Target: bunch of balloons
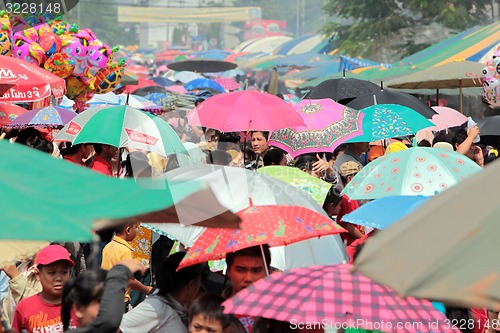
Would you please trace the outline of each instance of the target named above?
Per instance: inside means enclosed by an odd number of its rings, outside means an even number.
[[[486,64],[487,66],[482,70],[483,76],[483,97],[491,107],[500,107],[500,45],[494,54],[491,59]]]
[[[41,67],[66,80],[67,92],[67,97],[73,100],[79,109],[95,94],[102,94],[114,90],[120,82],[125,64],[125,59],[115,62],[112,57],[119,47],[111,47],[98,39],[92,30],[87,28],[81,29],[75,24],[69,24],[60,17],[54,17],[48,13],[38,16],[33,15],[17,16],[10,15],[5,11],[0,11],[0,54],[15,57]]]

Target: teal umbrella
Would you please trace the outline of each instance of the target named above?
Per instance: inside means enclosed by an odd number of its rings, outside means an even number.
[[[474,161],[459,153],[438,148],[415,147],[382,156],[370,163],[354,176],[342,192],[352,199],[375,199],[383,197],[398,195],[413,195],[432,196],[459,183],[463,180],[482,170]]]
[[[55,137],[55,141],[70,141],[74,144],[85,143],[97,143],[106,144],[121,148],[125,147],[139,149],[147,151],[155,152],[163,156],[181,153],[187,155],[188,154],[177,134],[170,125],[160,118],[127,105],[120,106],[95,108],[88,109],[71,120]]]
[[[365,114],[362,124],[363,134],[346,141],[349,142],[370,142],[385,139],[414,134],[424,128],[435,126],[433,123],[416,111],[408,107],[396,104],[376,104],[359,110]]]
[[[178,222],[189,224],[205,221],[199,225],[236,227],[238,219],[230,212],[221,213],[219,209],[212,220],[205,218],[199,220],[199,212],[221,207],[211,191],[206,189],[200,181],[193,180],[177,181],[144,180],[139,183],[105,176],[67,161],[54,158],[50,155],[22,145],[0,140],[0,151],[2,155],[0,162],[0,194],[2,225],[0,240],[29,240],[74,241],[87,242],[93,239],[93,228],[110,226],[112,220],[136,217],[139,221]]]

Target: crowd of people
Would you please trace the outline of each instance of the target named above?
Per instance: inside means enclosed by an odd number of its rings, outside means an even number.
[[[156,243],[163,248],[155,255],[151,231],[136,223],[122,225],[102,235],[101,245],[91,244],[67,243],[49,245],[35,255],[14,265],[3,267],[0,279],[0,299],[2,303],[2,328],[8,332],[60,332],[64,331],[85,332],[208,332],[212,333],[245,332],[286,332],[291,330],[287,323],[249,316],[232,316],[223,313],[222,302],[272,271],[269,247],[253,247],[226,254],[226,273],[214,273],[224,281],[218,284],[211,283],[212,273],[207,263],[177,269],[186,253],[181,245],[180,251],[170,251],[173,244],[157,237]],[[363,244],[376,230],[342,221],[342,217],[364,204],[341,194],[342,190],[362,168],[381,156],[413,147],[411,138],[394,138],[381,144],[359,143],[342,144],[330,152],[322,152],[300,155],[294,159],[284,150],[268,145],[269,133],[262,131],[247,133],[221,133],[215,130],[190,126],[184,118],[177,122],[178,136],[189,141],[185,143],[192,164],[214,164],[255,170],[263,166],[275,165],[293,167],[332,184],[323,204],[324,212],[348,231],[340,235],[352,263]],[[182,156],[171,155],[165,158],[153,153],[136,150],[122,150],[106,144],[86,143],[73,145],[66,142],[57,145],[51,138],[53,133],[28,128],[21,130],[5,130],[4,139],[36,149],[110,177],[156,177],[183,165]],[[494,148],[474,143],[480,132],[476,125],[468,129],[464,127],[453,132],[443,131],[436,133],[431,141],[423,139],[417,145],[453,150],[463,154],[481,166],[489,163],[499,155]],[[447,316],[492,317],[499,315],[485,309],[465,309],[447,308]],[[144,233],[149,240],[145,257],[138,256],[142,246],[136,242]],[[481,326],[464,332],[493,332]]]

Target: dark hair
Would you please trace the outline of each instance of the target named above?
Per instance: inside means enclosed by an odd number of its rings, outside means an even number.
[[[296,167],[300,169],[304,169],[309,172],[312,171],[313,167],[312,165],[316,162],[317,162],[317,157],[313,154],[304,154],[302,155],[301,155],[296,159],[295,166]]]
[[[290,323],[285,321],[278,321],[278,320],[261,317],[257,317],[254,322],[252,329],[252,333],[271,333],[278,332],[282,333],[295,332],[292,328]]]
[[[134,169],[136,170],[137,176],[141,176],[142,172],[149,170],[151,175],[151,167],[148,161],[147,157],[144,153],[137,151],[131,151],[127,156],[125,161],[126,171],[125,177],[134,177]]]
[[[431,147],[431,143],[428,140],[425,139],[421,140],[419,143],[418,141],[418,146],[421,147]]]
[[[252,160],[256,158],[256,154],[255,153],[251,147],[251,146],[252,145],[247,143],[246,147],[244,143],[243,143],[239,146],[241,146],[241,150],[242,152],[250,157],[250,160]]]
[[[118,225],[113,228],[114,233],[119,234],[123,233],[127,227],[132,227],[139,222],[133,221],[127,221],[129,222],[122,223]]]
[[[340,152],[342,152],[346,150],[347,150],[347,143],[346,145],[345,143],[340,145],[333,151],[333,155],[335,159],[336,159]]]
[[[455,148],[452,141],[452,137],[449,133],[445,133],[447,132],[443,130],[436,133],[432,142],[432,146],[433,146],[438,142],[447,142],[453,145],[454,149]]]
[[[93,270],[88,270],[78,275],[76,278],[69,281],[64,285],[62,296],[62,305],[61,316],[63,324],[63,329],[67,330],[69,326],[71,317],[71,312],[73,304],[77,304],[85,306],[89,305],[92,301],[101,299],[104,289],[104,282],[108,271],[98,268]]]
[[[28,140],[34,137],[37,137],[41,138],[41,132],[36,129],[32,127],[28,127],[19,131],[19,133],[16,138],[16,143],[18,143],[26,145]]]
[[[460,128],[455,133],[455,134],[452,139],[452,144],[454,149],[456,150],[456,146],[461,144],[466,140],[468,136],[467,134],[467,130]]]
[[[34,136],[29,138],[28,138],[25,143],[27,147],[28,146],[35,149],[48,153],[52,153],[53,151],[53,145],[50,141],[43,139],[38,136]]]
[[[323,204],[323,208],[326,212],[326,210],[329,204],[334,204],[332,205],[336,206],[341,202],[343,197],[339,192],[338,190],[337,190],[333,187],[331,187],[328,192]]]
[[[262,244],[262,248],[258,245],[246,248],[234,252],[226,253],[226,259],[227,271],[231,268],[235,258],[244,256],[253,257],[265,258],[265,265],[269,268],[271,264],[271,256],[268,244]]]
[[[219,137],[218,143],[219,142],[227,142],[234,143],[236,144],[240,142],[241,138],[239,134],[235,132],[222,132]]]
[[[251,137],[252,137],[254,133],[258,133],[258,132],[262,133],[262,134],[266,139],[267,141],[269,138],[269,132],[267,131],[251,131]]]
[[[206,158],[206,163],[209,164],[224,165],[228,165],[231,163],[232,159],[231,155],[228,153],[222,150],[212,150],[214,151],[209,151]]]
[[[187,252],[176,252],[168,257],[160,263],[155,273],[156,286],[159,295],[164,296],[174,291],[180,290],[190,282],[197,279],[201,279],[202,271],[203,273],[204,264],[196,264],[177,270],[181,261],[185,256]]]
[[[283,157],[286,153],[285,151],[279,148],[272,148],[264,155],[263,160],[264,166],[273,165],[279,165]]]
[[[221,304],[223,303],[224,299],[221,295],[214,293],[205,293],[195,299],[192,303],[190,307],[189,314],[189,322],[191,323],[193,317],[197,315],[201,315],[209,320],[213,320],[218,321],[221,323],[223,329],[226,329],[231,324],[230,316],[223,313],[224,309]]]
[[[103,146],[104,146],[103,144],[95,143],[93,144],[94,148],[96,154],[100,154],[103,150]]]
[[[63,142],[62,144],[61,142],[60,149],[61,155],[66,156],[70,156],[75,154],[79,151],[82,146],[87,145],[85,144],[80,144],[72,145],[71,142]]]

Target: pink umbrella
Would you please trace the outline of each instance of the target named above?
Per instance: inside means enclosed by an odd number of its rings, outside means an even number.
[[[292,106],[300,116],[304,119],[305,125],[280,129],[272,133],[270,137],[269,144],[280,148],[286,151],[293,157],[306,153],[321,152],[332,152],[336,147],[349,139],[362,134],[362,125],[363,113],[350,108],[335,102],[328,98],[315,100],[307,99],[295,104]]]
[[[208,127],[219,130],[223,132],[248,131],[274,131],[281,128],[296,126],[305,126],[304,121],[296,111],[289,105],[281,99],[273,95],[256,91],[245,91],[230,92],[216,95],[206,100],[188,113],[188,121],[191,125]]]
[[[237,90],[241,88],[240,84],[233,79],[231,78],[216,78],[215,81],[221,85],[225,90],[229,91],[233,90]]]
[[[438,106],[433,106],[432,109],[438,113],[432,116],[433,117],[429,120],[437,126],[428,128],[429,130],[433,130],[438,131],[447,129],[451,127],[459,126],[465,122],[466,122],[468,118],[457,110],[448,107]]]
[[[181,85],[174,85],[164,88],[169,91],[174,92],[181,94],[186,94],[188,91]]]

